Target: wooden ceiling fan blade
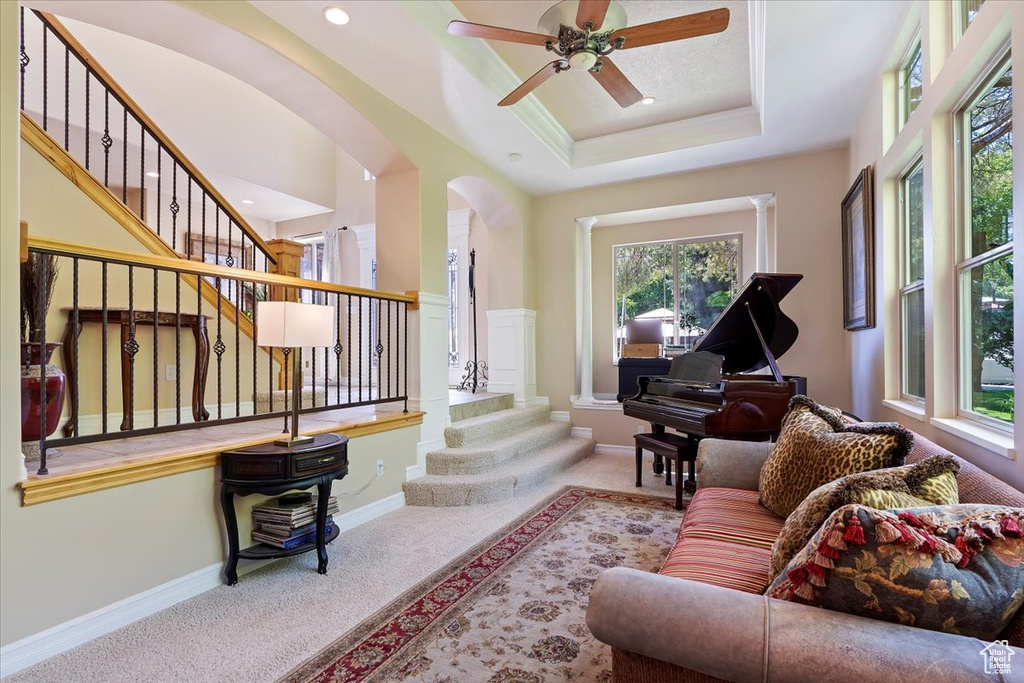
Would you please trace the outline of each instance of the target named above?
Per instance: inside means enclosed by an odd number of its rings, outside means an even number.
[[[525,81],[502,100],[498,104],[498,106],[508,106],[516,103],[549,78],[557,73],[556,66],[560,64],[562,60],[555,60],[541,69]]]
[[[610,35],[610,42],[621,37],[626,39],[621,49],[627,49],[691,38],[722,32],[728,27],[730,15],[728,8],[712,10],[617,30]]]
[[[586,22],[591,22],[594,30],[599,29],[603,23],[610,4],[610,0],[580,0],[576,20],[577,26],[581,29],[585,29]]]
[[[447,28],[447,32],[452,35],[482,38],[492,40],[544,46],[549,41],[557,42],[557,37],[499,27],[491,26],[456,20],[450,22]]]
[[[643,96],[629,80],[608,57],[601,57],[602,66],[600,72],[590,70],[591,74],[608,93],[624,108],[628,107],[642,100]]]

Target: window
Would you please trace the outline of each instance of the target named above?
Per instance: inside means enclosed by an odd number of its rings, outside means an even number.
[[[613,251],[615,281],[614,285],[615,353],[618,358],[625,338],[625,322],[635,318],[661,318],[664,344],[680,345],[687,351],[732,300],[738,290],[740,242],[738,237],[712,240],[692,240],[616,246]]]
[[[906,175],[901,178],[900,187],[901,216],[900,281],[901,342],[902,348],[901,366],[902,370],[901,393],[904,398],[921,401],[925,398],[924,274],[924,217],[923,192],[924,174],[922,161],[918,160]]]
[[[901,66],[900,73],[901,106],[902,112],[901,123],[905,123],[920,104],[922,97],[923,80],[922,69],[922,52],[921,43],[918,39]]]
[[[960,34],[964,33],[974,19],[984,2],[984,0],[961,0],[957,4],[959,8],[959,19]]]
[[[310,237],[300,237],[295,240],[303,244],[303,255],[300,260],[299,277],[312,280],[325,281],[324,252],[324,240],[322,236],[318,235]],[[300,295],[302,303],[319,303],[319,298],[312,290],[301,290]]]
[[[963,111],[960,121],[962,195],[963,201],[960,254],[957,272],[959,307],[959,407],[964,416],[1005,427],[1014,420],[1013,340],[1013,307],[1012,146],[1012,75],[1008,57]]]

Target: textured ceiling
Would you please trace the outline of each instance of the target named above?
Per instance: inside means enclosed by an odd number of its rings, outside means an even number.
[[[730,23],[726,31],[713,35],[612,53],[613,61],[642,93],[657,98],[653,106],[638,104],[622,109],[587,72],[573,70],[557,75],[534,91],[540,101],[576,141],[744,107],[751,105],[751,82],[747,1],[741,0],[712,1],[702,0],[661,0],[654,2],[635,0],[619,0],[631,26],[723,7],[730,10]],[[453,0],[456,7],[472,22],[536,32],[540,16],[555,3],[544,0],[524,2],[520,0]],[[495,41],[488,42],[524,81],[554,57],[542,47]]]

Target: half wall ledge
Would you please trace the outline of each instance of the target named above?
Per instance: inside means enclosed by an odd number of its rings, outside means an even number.
[[[131,461],[113,464],[93,463],[86,469],[42,476],[32,475],[17,484],[22,493],[22,505],[27,506],[118,487],[158,478],[216,466],[219,462],[219,452],[231,448],[239,448],[272,442],[281,436],[277,432],[253,439],[238,437],[177,452],[133,456]],[[319,423],[314,429],[303,430],[304,434],[338,433],[353,438],[420,425],[423,421],[424,412],[381,412],[370,415],[364,414],[347,418],[340,416],[331,424],[323,413]],[[279,427],[280,423],[275,417],[274,421]],[[307,416],[307,424],[313,421]]]

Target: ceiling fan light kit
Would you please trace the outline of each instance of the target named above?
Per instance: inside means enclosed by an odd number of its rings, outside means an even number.
[[[613,51],[669,42],[722,32],[729,25],[729,10],[724,8],[628,27],[626,13],[620,4],[611,0],[563,0],[546,11],[538,24],[539,33],[535,33],[454,20],[448,26],[448,34],[542,46],[559,57],[542,68],[499,102],[499,106],[508,106],[516,103],[549,78],[560,72],[575,69],[579,72],[589,72],[606,91],[624,108],[642,101],[646,105],[654,102],[654,97],[644,97],[608,57]]]

